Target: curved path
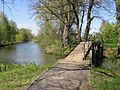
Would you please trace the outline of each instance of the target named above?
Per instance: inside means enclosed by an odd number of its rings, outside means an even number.
[[[29,90],[91,90],[90,83],[90,72],[88,64],[90,64],[90,60],[82,60],[84,55],[83,48],[84,50],[84,42],[82,42],[64,59],[59,60],[57,65],[53,67],[45,73],[42,75],[33,83],[26,89]]]

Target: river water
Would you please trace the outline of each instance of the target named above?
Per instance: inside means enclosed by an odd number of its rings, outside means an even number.
[[[13,63],[22,64],[27,64],[31,63],[36,64],[46,64],[55,62],[57,60],[56,56],[48,54],[45,54],[45,53],[38,43],[30,42],[26,43],[23,43],[9,46],[0,48],[0,63],[9,64]]]

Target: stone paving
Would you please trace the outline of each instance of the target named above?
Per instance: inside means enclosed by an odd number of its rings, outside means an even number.
[[[29,90],[91,90],[90,81],[90,70],[88,64],[90,64],[90,60],[83,60],[84,53],[83,52],[83,48],[84,50],[83,45],[85,43],[81,43],[64,59],[62,59],[58,61],[58,64],[53,67],[45,73],[42,75],[26,89]]]

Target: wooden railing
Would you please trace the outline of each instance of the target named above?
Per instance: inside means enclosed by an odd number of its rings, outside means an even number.
[[[97,66],[95,67],[100,66],[101,66],[103,62],[103,46],[101,42],[92,42],[92,43],[89,47],[85,54],[83,59],[86,60],[87,57],[91,50],[92,50],[92,65]]]

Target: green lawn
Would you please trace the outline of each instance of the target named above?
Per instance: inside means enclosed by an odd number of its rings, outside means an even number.
[[[40,66],[32,64],[26,64],[22,65],[16,64],[9,65],[11,64],[7,65],[9,64],[5,65],[1,64],[0,67],[0,90],[14,90],[25,89],[34,79],[44,71],[51,67],[53,65],[42,65]]]
[[[91,73],[91,82],[93,89],[94,90],[120,90],[120,69],[118,68],[119,69],[115,68],[117,69],[112,69],[98,68],[92,68]]]

